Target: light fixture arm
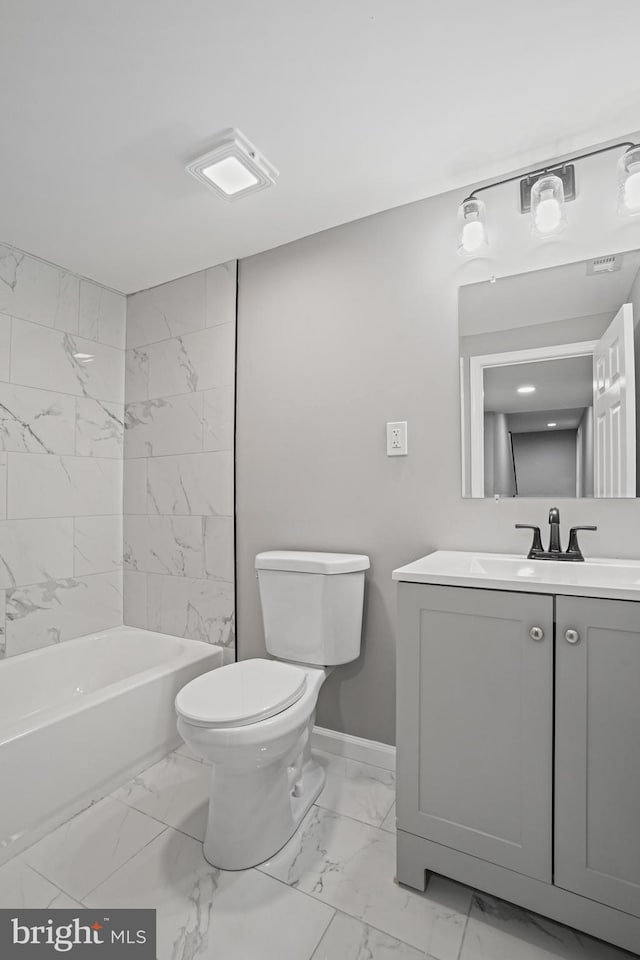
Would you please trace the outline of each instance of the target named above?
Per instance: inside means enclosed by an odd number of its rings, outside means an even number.
[[[534,170],[526,174],[518,174],[474,189],[465,199],[463,203],[476,198],[476,194],[489,189],[512,182],[525,180],[551,173],[555,171],[560,170],[569,164],[606,152],[624,147],[628,149],[634,148],[640,146],[630,141],[617,143],[569,158],[561,162],[554,163]]]

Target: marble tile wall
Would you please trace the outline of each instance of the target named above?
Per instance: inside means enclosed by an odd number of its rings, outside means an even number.
[[[122,495],[126,297],[5,245],[0,245],[0,657],[14,655],[122,623]]]
[[[235,260],[130,296],[127,302],[124,459],[124,617],[127,624],[224,645],[227,663],[235,659],[234,598],[234,432],[236,264]]]

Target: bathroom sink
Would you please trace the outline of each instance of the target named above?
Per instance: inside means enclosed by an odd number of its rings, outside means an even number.
[[[558,593],[581,596],[640,600],[640,561],[600,558],[578,562],[530,560],[517,555],[451,551],[437,551],[393,571],[393,579],[400,581],[545,593]]]

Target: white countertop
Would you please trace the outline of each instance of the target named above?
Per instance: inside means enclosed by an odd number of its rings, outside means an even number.
[[[399,581],[539,593],[617,599],[640,600],[640,561],[603,558],[590,558],[582,562],[564,561],[530,560],[518,555],[452,551],[437,551],[393,571],[392,578]]]

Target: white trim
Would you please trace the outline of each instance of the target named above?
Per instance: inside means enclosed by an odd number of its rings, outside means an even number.
[[[315,726],[312,735],[312,747],[334,755],[340,756],[360,762],[364,762],[391,771],[395,771],[396,763],[396,747],[387,744],[362,738]]]
[[[495,354],[473,356],[469,358],[470,372],[470,429],[471,451],[471,497],[484,497],[484,372],[486,368],[588,355],[593,353],[599,341],[582,341],[573,343],[539,347]]]
[[[465,424],[466,415],[465,406],[464,373],[464,357],[460,357],[459,363],[460,367],[459,373],[460,377],[460,417],[461,439],[461,481],[462,497],[467,496],[466,465],[466,447]]]

